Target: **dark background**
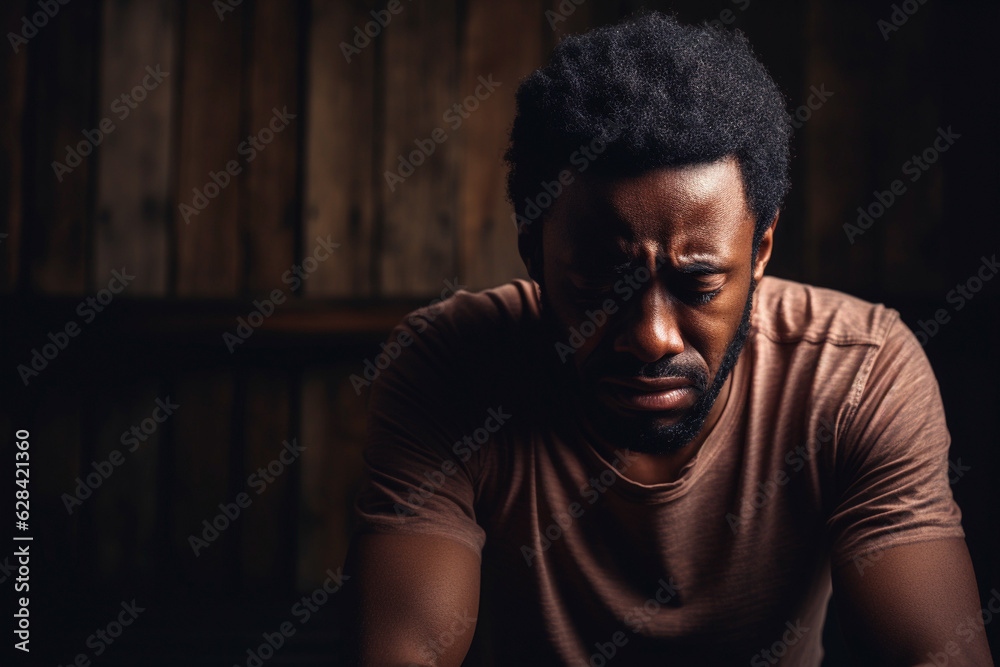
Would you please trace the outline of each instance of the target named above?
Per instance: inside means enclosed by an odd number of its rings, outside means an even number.
[[[3,362],[1,418],[3,470],[13,470],[13,432],[22,427],[31,432],[32,655],[68,665],[79,652],[94,657],[85,640],[134,598],[146,610],[94,664],[246,664],[246,650],[285,621],[294,621],[298,633],[265,664],[317,664],[333,650],[338,628],[328,605],[300,626],[290,606],[342,564],[351,531],[350,504],[360,478],[367,394],[350,383],[402,315],[441,296],[448,279],[475,291],[526,275],[517,254],[501,164],[517,81],[537,66],[561,36],[617,20],[642,3],[588,0],[551,28],[555,0],[403,0],[404,9],[348,64],[340,50],[385,2],[244,0],[220,17],[210,1],[71,0],[18,50],[0,46],[0,276]],[[989,282],[959,311],[945,297],[1000,249],[997,231],[996,32],[1000,10],[995,3],[928,0],[885,38],[877,21],[890,19],[894,6],[880,2],[687,0],[644,4],[677,11],[683,20],[716,19],[745,31],[794,109],[806,103],[814,85],[834,93],[794,134],[793,187],[779,224],[770,274],[843,290],[897,308],[912,328],[945,308],[951,317],[924,346],[939,380],[953,439],[951,459],[969,469],[953,482],[984,602],[1000,584],[998,525],[998,281]],[[390,191],[382,174],[439,126],[449,136],[413,175]],[[254,502],[196,558],[187,539],[242,491]],[[222,339],[274,288],[290,297],[232,354]],[[60,183],[51,165],[109,116],[116,129]],[[128,453],[118,438],[167,397],[181,406],[142,446]],[[61,498],[117,448],[125,462],[69,515]],[[842,227],[900,178],[907,189],[852,245]],[[17,370],[72,320],[82,331],[25,387]],[[246,479],[293,438],[307,449],[258,496]],[[178,209],[234,158],[242,169],[188,225]],[[267,126],[275,106],[297,116],[251,163],[237,153],[241,140]],[[137,277],[89,324],[76,308],[123,267]],[[327,237],[341,246],[294,293],[281,277]],[[901,169],[948,126],[961,136],[915,183]],[[455,130],[441,116],[491,74],[502,85]],[[171,74],[123,119],[110,106],[158,64]],[[22,18],[41,11],[36,1],[6,0],[0,12],[4,34],[22,31]],[[827,665],[847,665],[836,624],[826,627]],[[13,577],[0,574],[7,624],[14,607]],[[986,626],[994,655],[1000,655],[1000,622]]]

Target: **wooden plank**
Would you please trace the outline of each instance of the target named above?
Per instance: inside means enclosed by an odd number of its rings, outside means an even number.
[[[362,452],[365,444],[366,411],[347,378],[354,368],[353,364],[322,368],[311,368],[304,372],[302,383],[301,440],[306,449],[302,454],[301,469],[302,478],[299,514],[299,560],[297,570],[297,588],[307,591],[324,580],[326,569],[335,569],[343,564],[354,527],[353,502],[362,480],[363,468]]]
[[[245,478],[239,482],[253,500],[242,522],[242,542],[241,546],[244,588],[250,591],[262,587],[279,588],[293,563],[290,558],[294,552],[293,514],[296,506],[289,494],[295,489],[294,481],[300,471],[301,458],[291,458],[294,447],[286,450],[285,443],[298,444],[296,434],[292,433],[289,410],[290,386],[287,373],[273,370],[254,370],[249,372],[246,385]]]
[[[893,294],[945,294],[955,283],[943,270],[943,258],[939,241],[942,234],[944,199],[945,166],[958,156],[951,149],[941,154],[933,147],[940,126],[946,129],[955,119],[942,116],[946,93],[943,85],[953,74],[943,66],[939,53],[927,47],[939,39],[942,7],[929,3],[899,31],[890,33],[886,44],[878,34],[882,66],[871,71],[875,79],[877,133],[884,138],[884,149],[871,157],[879,165],[877,191],[892,194],[890,187],[894,180],[900,181],[905,191],[886,207],[886,212],[870,231],[878,241],[881,269],[878,288]],[[927,171],[918,170],[911,161],[905,174],[902,165],[917,155],[920,162],[928,148]],[[873,13],[873,21],[891,13],[877,8]],[[965,128],[955,123],[956,132],[966,139]],[[969,259],[974,259],[976,248],[970,248]],[[876,201],[872,191],[868,200]]]
[[[168,222],[172,216],[170,208],[170,160],[173,96],[178,77],[175,61],[176,19],[175,4],[169,0],[119,0],[104,4],[99,118],[108,118],[114,129],[103,141],[98,160],[98,196],[93,275],[96,284],[104,283],[111,270],[125,266],[135,277],[129,288],[131,295],[165,295],[167,286],[167,246]]]
[[[159,381],[153,378],[137,378],[101,385],[96,421],[98,429],[94,460],[107,471],[110,462],[113,472],[94,493],[94,497],[86,502],[94,503],[98,574],[108,579],[136,581],[155,575],[155,526],[158,497],[157,490],[157,463],[165,423],[177,414],[176,401],[162,391]]]
[[[456,0],[443,0],[435,3],[408,3],[379,38],[385,50],[385,75],[382,84],[385,104],[384,147],[377,194],[382,200],[384,219],[378,262],[381,291],[386,295],[435,295],[440,293],[443,280],[454,277],[457,250],[455,239],[457,205],[457,154],[453,138],[460,130],[444,117],[459,100],[456,90]]]
[[[27,173],[28,185],[24,217],[33,223],[24,228],[30,285],[40,293],[77,294],[86,290],[89,239],[92,211],[90,207],[94,168],[94,143],[87,139],[84,132],[97,134],[95,110],[97,43],[99,32],[98,0],[84,0],[59,7],[60,11],[30,40],[29,101],[32,111],[26,150],[32,166]]]
[[[866,10],[850,4],[834,9],[817,0],[809,3],[806,25],[807,40],[809,44],[803,87],[824,85],[836,95],[796,131],[801,134],[805,175],[804,189],[806,203],[802,242],[804,281],[855,293],[877,282],[880,260],[876,239],[877,230],[870,230],[851,244],[842,225],[855,222],[859,217],[858,206],[867,207],[872,201],[872,193],[879,183],[875,159],[882,139],[877,133],[872,113],[876,92],[871,77],[851,64],[877,60],[877,50],[885,46],[861,35],[856,40],[842,41],[842,34],[855,34],[860,30],[874,30],[875,21]],[[874,39],[882,40],[875,30]]]
[[[505,4],[502,12],[496,11],[496,6],[486,0],[470,0],[461,56],[460,93],[470,95],[481,90],[485,99],[467,98],[466,108],[477,107],[464,122],[459,133],[461,140],[458,231],[460,251],[457,276],[473,290],[484,289],[519,277],[528,279],[527,273],[517,252],[517,237],[512,219],[513,208],[506,198],[506,168],[502,159],[509,140],[508,131],[516,110],[515,95],[517,82],[542,64],[542,33],[524,29],[528,26],[536,25],[544,7],[542,0],[519,0]],[[500,83],[492,93],[480,83],[480,78]],[[510,37],[518,34],[518,49],[510,50]]]
[[[22,183],[22,171],[24,166],[23,139],[23,118],[26,95],[26,78],[28,54],[26,46],[18,43],[16,53],[5,54],[0,70],[0,90],[5,91],[5,103],[0,106],[0,235],[0,283],[0,292],[11,292],[16,285],[20,268],[19,261],[23,220]],[[12,0],[3,4],[0,14],[1,25],[17,31],[27,6],[26,0]]]
[[[308,62],[308,116],[306,126],[304,243],[308,249],[318,235],[341,244],[340,255],[303,285],[308,296],[367,296],[373,291],[371,278],[373,213],[372,174],[373,128],[375,112],[373,96],[374,63],[379,42],[370,43],[359,53],[343,53],[341,43],[352,45],[355,39],[354,28],[372,19],[365,9],[373,2],[354,3],[343,0],[312,0]]]
[[[297,197],[299,136],[302,130],[302,113],[299,102],[300,43],[299,3],[276,0],[259,0],[245,9],[254,11],[252,47],[248,56],[250,94],[248,114],[249,131],[257,135],[264,148],[246,167],[245,184],[242,194],[245,206],[243,236],[247,244],[247,288],[254,292],[269,291],[280,284],[282,274],[291,266],[295,258],[295,236],[299,218]],[[297,118],[284,120],[284,110]]]
[[[247,6],[239,6],[219,17],[211,2],[187,2],[183,18],[183,47],[181,53],[179,115],[179,144],[175,224],[177,239],[176,293],[181,296],[227,296],[236,294],[241,286],[240,262],[242,253],[238,229],[239,192],[247,158],[238,151],[245,138],[240,127],[242,58],[242,28]],[[231,173],[226,167],[233,163]]]
[[[186,370],[174,381],[176,401],[180,406],[173,422],[173,468],[171,496],[173,517],[171,533],[173,560],[179,568],[178,577],[186,585],[214,590],[223,589],[239,575],[231,563],[236,550],[239,521],[246,518],[243,514],[220,531],[214,540],[204,539],[213,533],[204,526],[203,520],[213,524],[215,517],[223,515],[218,504],[235,503],[237,492],[230,483],[230,454],[232,443],[233,391],[232,377],[225,370]],[[208,542],[207,546],[200,544],[196,555],[188,538],[193,535]],[[219,519],[219,526],[226,526],[227,521]]]

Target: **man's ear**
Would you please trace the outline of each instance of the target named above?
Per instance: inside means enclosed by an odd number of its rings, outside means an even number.
[[[769,261],[773,247],[773,237],[778,221],[780,214],[780,209],[763,235],[760,242],[753,271],[753,277],[756,282],[760,282],[764,274],[765,267]]]

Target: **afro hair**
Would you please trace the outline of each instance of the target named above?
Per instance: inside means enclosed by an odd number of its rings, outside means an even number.
[[[521,250],[540,246],[540,226],[553,199],[551,182],[572,163],[602,177],[634,176],[655,168],[707,163],[732,155],[738,160],[748,206],[756,221],[752,254],[781,205],[789,186],[788,169],[791,127],[785,99],[741,32],[708,25],[684,25],[671,15],[646,10],[622,22],[563,39],[553,50],[549,63],[523,79],[516,93],[517,110],[505,159],[508,166],[507,195],[514,206]],[[582,146],[595,146],[589,162],[579,156]]]

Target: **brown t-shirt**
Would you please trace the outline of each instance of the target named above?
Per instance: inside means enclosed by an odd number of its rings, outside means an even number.
[[[729,402],[702,447],[672,483],[645,485],[627,478],[628,451],[606,460],[570,413],[556,379],[557,354],[541,334],[538,291],[533,282],[519,280],[475,294],[461,291],[439,305],[415,311],[390,333],[370,396],[369,441],[364,457],[370,477],[355,506],[364,532],[432,534],[462,543],[482,558],[482,584],[477,629],[466,665],[821,665],[823,621],[831,591],[830,570],[844,564],[864,572],[887,546],[964,535],[948,479],[949,437],[937,383],[920,344],[895,311],[839,292],[766,276],[755,291],[749,339],[735,368]]]

